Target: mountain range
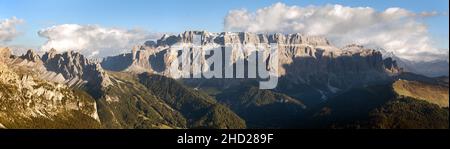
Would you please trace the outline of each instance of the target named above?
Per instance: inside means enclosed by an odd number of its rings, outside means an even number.
[[[156,41],[148,41],[139,46],[135,46],[129,53],[106,57],[101,61],[90,59],[75,51],[58,53],[53,49],[41,55],[31,50],[20,56],[12,55],[8,48],[0,48],[0,127],[7,128],[109,128],[142,129],[155,128],[162,129],[210,128],[225,129],[258,128],[448,128],[448,77],[429,77],[406,71],[395,57],[385,57],[381,51],[353,44],[341,48],[333,46],[326,38],[299,34],[258,34],[246,32],[231,32],[213,33],[205,31],[187,31],[178,35],[165,35]],[[246,71],[253,62],[251,57],[255,54],[267,51],[272,43],[278,45],[278,60],[275,67],[265,58],[265,68],[277,69],[278,85],[272,89],[258,89],[258,82],[263,78],[192,78],[172,77],[181,74],[195,75],[192,70],[170,69],[180,56],[189,59],[198,58],[201,64],[212,65],[206,59],[212,55],[206,53],[219,46],[222,53],[230,53],[229,62],[221,66],[229,66],[237,70],[242,60]],[[196,51],[197,55],[181,55],[177,46],[191,46],[196,42],[202,46],[198,49],[190,48],[182,50]],[[244,48],[223,48],[227,44],[250,45]],[[182,64],[193,65],[183,60]],[[266,45],[259,49],[257,45]]]
[[[414,61],[402,58],[397,56],[392,52],[386,52],[386,50],[380,49],[379,49],[383,54],[384,59],[385,58],[391,58],[397,62],[398,66],[403,68],[404,71],[410,72],[431,77],[436,77],[449,76],[449,61],[447,60],[442,60],[422,61]]]

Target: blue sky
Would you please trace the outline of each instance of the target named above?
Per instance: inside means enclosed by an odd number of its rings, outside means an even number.
[[[354,6],[371,7],[377,10],[382,11],[390,7],[400,7],[414,12],[435,11],[448,14],[434,17],[423,20],[429,28],[430,35],[438,42],[439,47],[448,48],[448,37],[449,27],[448,10],[449,0],[373,0],[316,0],[312,1],[304,0],[288,0],[284,1],[268,0],[175,0],[66,0],[0,0],[0,19],[9,18],[13,16],[25,20],[25,23],[18,28],[24,33],[11,43],[14,44],[27,44],[33,46],[37,46],[45,42],[45,39],[39,37],[36,32],[41,29],[54,25],[73,23],[76,24],[96,24],[107,27],[134,28],[140,28],[154,32],[181,32],[185,30],[202,29],[215,32],[223,31],[224,18],[229,10],[236,9],[245,8],[252,11],[269,6],[277,2],[282,2],[288,5],[296,5],[300,6],[332,4],[340,4],[346,6]]]

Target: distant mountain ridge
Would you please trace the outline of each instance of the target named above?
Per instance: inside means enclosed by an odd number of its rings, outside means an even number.
[[[403,68],[404,71],[424,75],[430,77],[450,76],[449,75],[449,61],[447,60],[443,60],[423,61],[417,62],[401,58],[397,56],[392,52],[387,52],[383,49],[379,49],[383,54],[383,58],[390,58],[396,61],[399,67]]]

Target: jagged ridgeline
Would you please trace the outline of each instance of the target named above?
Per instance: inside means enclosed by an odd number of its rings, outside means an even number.
[[[340,48],[333,46],[326,38],[291,34],[275,34],[233,33],[229,32],[213,33],[202,31],[189,31],[176,35],[165,35],[157,41],[147,41],[143,45],[134,47],[131,52],[105,58],[101,61],[91,60],[77,52],[71,51],[58,53],[53,49],[42,54],[38,54],[31,50],[20,56],[11,55],[10,49],[0,47],[0,127],[7,128],[155,128],[182,128],[318,128],[448,128],[448,77],[431,78],[404,72],[392,58],[383,58],[382,52],[357,45],[351,45]],[[257,45],[277,44],[279,54],[277,68],[278,84],[274,89],[260,90],[258,84],[259,78],[215,78],[211,79],[199,78],[173,78],[174,74],[193,73],[170,68],[180,54],[180,49],[175,47],[192,45],[196,37],[200,37],[200,49],[189,48],[185,50],[198,50],[197,55],[187,55],[199,58],[202,64],[211,65],[205,60],[211,56],[207,51],[215,47],[222,47],[226,44]],[[267,47],[257,48],[221,48],[222,53],[231,53],[228,65],[236,66],[238,61],[244,61],[245,68],[254,63],[249,59],[254,54],[267,50]]]
[[[2,89],[0,93],[2,107],[0,123],[7,128],[246,128],[245,122],[231,110],[216,102],[213,98],[183,86],[170,78],[164,80],[153,80],[150,85],[139,83],[146,78],[134,74],[104,71],[99,64],[88,59],[76,52],[57,53],[53,50],[43,54],[42,58],[31,50],[21,56],[13,56],[9,54],[9,49],[4,48],[2,52],[1,73],[1,84]],[[154,84],[162,81],[161,87],[167,87],[162,91],[154,90]],[[170,102],[170,97],[176,97],[177,103]],[[177,90],[168,94],[161,94],[172,90]],[[167,81],[173,81],[169,84],[163,84]],[[187,102],[179,106],[183,101]]]
[[[83,91],[64,84],[44,80],[36,70],[40,69],[32,62],[28,63],[26,59],[11,57],[7,48],[2,48],[0,51],[1,55],[0,60],[0,121],[1,127],[8,128],[101,128],[101,124],[97,115],[96,102],[90,95]],[[29,57],[30,59],[39,60],[39,57]]]

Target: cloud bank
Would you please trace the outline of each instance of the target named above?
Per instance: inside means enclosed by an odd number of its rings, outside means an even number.
[[[325,36],[333,43],[338,46],[343,46],[347,44],[354,43],[374,47],[383,48],[396,54],[397,56],[411,60],[421,61],[425,61],[437,59],[448,59],[448,50],[441,50],[435,47],[429,36],[427,26],[420,21],[425,17],[430,17],[440,14],[436,12],[428,12],[416,13],[400,8],[389,8],[381,12],[369,7],[348,7],[340,5],[310,6],[305,7],[293,6],[288,6],[282,3],[276,3],[271,6],[259,9],[254,12],[250,12],[244,9],[233,10],[229,11],[224,21],[226,31],[245,31],[263,33],[271,33],[275,32],[290,33],[302,33],[308,35]]]
[[[23,23],[24,21],[21,19],[15,18],[17,17],[12,17],[12,18],[1,20],[0,21],[0,43],[5,43],[10,41],[19,35],[21,33],[16,30],[17,26]]]
[[[76,50],[88,56],[99,56],[97,57],[107,56],[127,51],[128,52],[133,46],[139,44],[143,44],[147,40],[159,38],[161,36],[157,33],[151,33],[143,30],[135,29],[131,30],[118,28],[107,28],[96,25],[63,24],[43,29],[38,31],[38,35],[47,39],[46,43],[42,45],[41,49],[46,51],[53,48],[60,52],[70,50]]]

